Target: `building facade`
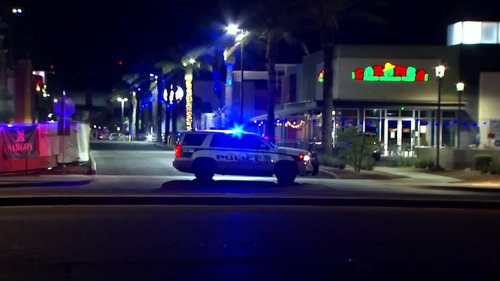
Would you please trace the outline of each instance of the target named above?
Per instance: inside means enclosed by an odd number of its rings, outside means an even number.
[[[276,111],[277,132],[283,142],[289,144],[321,142],[321,106],[323,102],[332,102],[334,107],[333,113],[334,143],[339,132],[346,126],[358,126],[365,132],[375,134],[383,145],[385,155],[411,155],[416,147],[431,147],[436,145],[437,136],[440,136],[442,146],[456,147],[460,131],[461,147],[478,144],[480,126],[478,113],[479,95],[477,91],[468,90],[463,93],[459,111],[459,102],[455,84],[460,81],[460,59],[459,48],[442,46],[412,46],[384,45],[370,46],[342,45],[337,47],[333,75],[333,101],[324,101],[322,95],[324,73],[322,69],[323,65],[323,57],[321,52],[304,57],[302,64],[297,66],[296,90],[296,102],[284,104],[281,109]],[[438,81],[435,72],[436,65],[446,65],[445,75],[441,82],[441,122],[437,124],[438,92]],[[265,115],[253,117],[252,121],[259,124],[265,121]],[[485,89],[484,95],[495,96]]]

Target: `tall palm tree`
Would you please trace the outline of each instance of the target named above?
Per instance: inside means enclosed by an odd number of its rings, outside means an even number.
[[[114,91],[120,90],[125,91],[127,96],[130,96],[132,108],[132,115],[130,127],[130,134],[132,139],[135,139],[137,134],[140,130],[140,126],[138,126],[139,115],[138,106],[140,102],[142,95],[138,90],[146,84],[150,85],[149,84],[150,78],[148,73],[132,73],[128,74],[125,74],[122,78],[123,83]]]
[[[278,54],[278,45],[281,41],[291,44],[300,45],[306,54],[308,53],[307,47],[292,35],[292,31],[298,28],[300,23],[299,18],[301,14],[298,12],[297,7],[293,2],[281,0],[262,0],[257,3],[256,12],[250,24],[252,36],[248,39],[258,38],[265,43],[265,49],[268,72],[268,83],[267,116],[266,133],[270,141],[275,142],[275,99],[277,92],[277,80],[275,67]]]
[[[311,19],[315,27],[319,33],[321,45],[323,52],[324,69],[323,96],[322,119],[322,149],[325,154],[331,155],[333,149],[332,145],[333,141],[332,134],[333,88],[333,61],[335,57],[335,49],[336,35],[339,29],[339,25],[342,20],[348,18],[358,18],[379,23],[383,23],[382,19],[369,11],[373,6],[382,4],[382,1],[360,0],[316,0],[314,1],[304,0],[303,6],[309,19]]]

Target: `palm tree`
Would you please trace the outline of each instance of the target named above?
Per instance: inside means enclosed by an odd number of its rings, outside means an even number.
[[[249,40],[255,38],[262,40],[265,44],[265,49],[268,71],[268,83],[267,116],[266,133],[270,141],[275,142],[275,97],[277,93],[277,80],[275,67],[278,53],[278,44],[283,41],[290,44],[299,44],[307,55],[308,53],[307,47],[292,35],[292,31],[298,28],[300,14],[296,9],[297,7],[289,1],[263,0],[258,3],[255,16],[252,22],[255,27],[251,29]]]
[[[322,130],[322,150],[327,155],[331,155],[333,149],[332,144],[333,140],[332,136],[333,86],[333,61],[335,57],[335,45],[336,35],[339,29],[339,25],[342,20],[348,18],[358,18],[380,23],[383,21],[377,16],[368,12],[374,4],[380,5],[382,1],[358,0],[317,0],[315,1],[304,1],[304,10],[307,11],[307,15],[312,21],[315,27],[319,32],[321,46],[323,51],[324,71],[325,75],[323,85]]]
[[[228,85],[227,82],[232,70],[228,68],[227,63],[233,65],[235,60],[234,55],[237,46],[233,44],[229,44],[228,40],[223,36],[215,40],[213,40],[208,44],[199,46],[187,52],[184,57],[184,61],[187,61],[192,58],[203,63],[200,67],[211,72],[214,80],[214,92],[218,99],[218,107],[214,111],[215,114],[220,117],[220,124],[216,127],[227,127],[228,122],[221,119],[228,115],[225,111],[230,108],[229,102],[226,98],[233,95],[229,92],[232,88],[232,85]],[[223,82],[225,83],[225,87],[223,87]]]

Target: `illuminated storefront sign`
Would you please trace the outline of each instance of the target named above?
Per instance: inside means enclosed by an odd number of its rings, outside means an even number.
[[[319,83],[323,83],[324,81],[325,74],[324,70],[321,70],[319,74],[317,76],[317,80]]]
[[[417,70],[416,67],[393,64],[388,62],[383,65],[379,65],[369,66],[365,68],[358,68],[352,72],[352,79],[354,80],[374,82],[426,82],[429,78],[429,74],[425,70],[421,69]]]

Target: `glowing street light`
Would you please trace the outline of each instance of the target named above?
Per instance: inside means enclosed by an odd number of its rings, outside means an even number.
[[[123,124],[124,118],[124,103],[128,101],[128,98],[126,98],[118,97],[117,100],[119,102],[121,102],[121,118]]]
[[[240,78],[241,76],[240,95],[240,118],[239,120],[242,125],[243,121],[244,93],[244,69],[243,65],[244,51],[244,43],[245,43],[244,39],[250,35],[249,31],[242,29],[240,29],[238,25],[234,24],[229,24],[226,28],[226,33],[230,35],[235,36],[235,42],[240,45],[240,63],[241,71]]]
[[[236,24],[229,24],[226,28],[226,30],[227,34],[235,36],[236,35],[237,35],[240,30],[238,25]]]
[[[443,170],[440,166],[440,158],[441,134],[442,130],[441,121],[441,95],[442,81],[445,75],[446,67],[443,65],[439,65],[435,67],[435,72],[438,82],[438,96],[437,113],[436,124],[439,126],[435,129],[437,129],[436,148],[436,157],[435,170]]]
[[[55,97],[53,100],[54,103],[57,103],[58,101],[57,97],[56,99]]]
[[[460,149],[460,135],[461,117],[461,104],[462,102],[461,97],[463,92],[465,88],[465,84],[463,82],[459,82],[456,84],[456,88],[458,95],[458,106],[457,117],[458,121],[457,132],[457,148]]]

